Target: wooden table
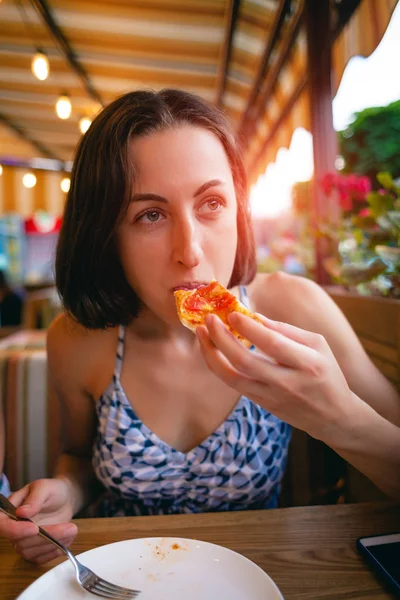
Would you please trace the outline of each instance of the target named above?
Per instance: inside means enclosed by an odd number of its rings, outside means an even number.
[[[355,548],[356,539],[363,535],[400,531],[400,506],[386,503],[291,508],[263,511],[155,517],[146,517],[76,520],[80,532],[72,548],[76,554],[104,544],[132,538],[156,536],[174,536],[199,539],[223,545],[244,555],[259,565],[275,580],[286,600],[350,599],[357,600],[381,600],[394,598],[380,583],[358,555]],[[45,567],[35,567],[17,556],[8,540],[0,540],[0,599],[5,600],[15,600],[16,596],[39,576],[62,560],[54,561]]]

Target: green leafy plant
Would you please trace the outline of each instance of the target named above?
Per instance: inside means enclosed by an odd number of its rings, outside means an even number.
[[[331,256],[326,260],[325,267],[336,282],[349,287],[355,286],[361,293],[375,293],[400,297],[400,187],[388,172],[377,173],[377,184],[381,186],[376,190],[371,190],[371,184],[367,177],[351,174],[327,173],[320,183],[327,197],[334,194],[340,204],[342,213],[339,225],[324,224],[319,227],[319,234],[330,239],[332,249]]]
[[[371,107],[355,114],[355,119],[346,130],[339,133],[339,142],[340,150],[345,162],[344,172],[368,175],[374,184],[379,172],[387,172],[392,174],[394,178],[400,177],[400,154],[399,149],[400,127],[400,100],[383,107]]]

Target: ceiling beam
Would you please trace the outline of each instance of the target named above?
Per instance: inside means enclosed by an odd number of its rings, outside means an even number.
[[[246,147],[257,126],[257,124],[263,113],[266,105],[281,74],[283,68],[291,52],[299,32],[304,9],[304,4],[300,2],[296,11],[292,16],[280,48],[280,51],[272,69],[267,74],[265,80],[261,84],[261,90],[253,107],[251,115],[240,134],[244,147]]]
[[[291,96],[282,108],[279,118],[274,124],[252,162],[249,169],[249,173],[253,173],[256,169],[259,162],[265,153],[269,145],[288,116],[303,91],[306,87],[308,79],[307,74],[305,73],[298,83]]]
[[[43,155],[47,158],[57,160],[61,163],[63,162],[56,155],[40,142],[31,137],[25,130],[3,113],[0,113],[0,123],[3,123],[5,125],[15,133],[22,139],[30,144]]]
[[[45,0],[30,0],[32,4],[51,33],[58,47],[72,69],[78,76],[82,82],[84,87],[91,98],[103,106],[104,104],[99,92],[93,86],[88,75],[78,59],[70,44],[56,21],[50,8]]]
[[[274,48],[278,40],[285,17],[290,7],[290,0],[280,0],[276,13],[275,19],[272,25],[271,30],[267,36],[264,52],[260,62],[258,71],[251,90],[246,108],[242,116],[239,127],[239,131],[240,135],[244,135],[248,123],[252,118],[253,109],[262,87],[269,62]]]
[[[284,107],[283,107],[279,118],[270,131],[256,155],[252,161],[248,169],[250,176],[256,171],[258,163],[267,150],[274,137],[290,112],[303,91],[307,86],[309,82],[309,77],[307,71],[301,79]],[[340,34],[361,2],[361,0],[345,0],[336,3],[337,17],[333,34],[333,41],[337,39]]]
[[[217,80],[217,91],[216,104],[220,107],[222,107],[223,101],[223,97],[225,92],[230,60],[232,52],[233,39],[239,15],[240,4],[241,0],[228,0],[228,6],[226,16],[225,36],[219,73]]]
[[[334,36],[336,39],[353,14],[361,3],[362,0],[335,0],[334,7],[337,17],[336,25],[335,30]]]

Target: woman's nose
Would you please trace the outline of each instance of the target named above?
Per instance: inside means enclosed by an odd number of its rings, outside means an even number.
[[[172,235],[172,258],[174,262],[179,262],[188,268],[192,268],[198,265],[201,259],[203,252],[200,238],[200,234],[194,223],[189,220],[185,220],[184,222],[180,221],[173,230]]]

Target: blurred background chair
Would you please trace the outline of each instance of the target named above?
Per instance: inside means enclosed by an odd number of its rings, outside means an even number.
[[[23,328],[28,330],[35,329],[46,329],[54,319],[62,310],[61,302],[55,287],[47,287],[49,288],[27,291],[24,302],[23,319]]]
[[[45,345],[46,331],[22,331],[0,341],[0,377],[5,427],[5,457],[4,470],[9,480],[12,491],[17,489],[34,479],[51,476],[61,447],[61,430],[57,400],[48,385],[47,364]]]

